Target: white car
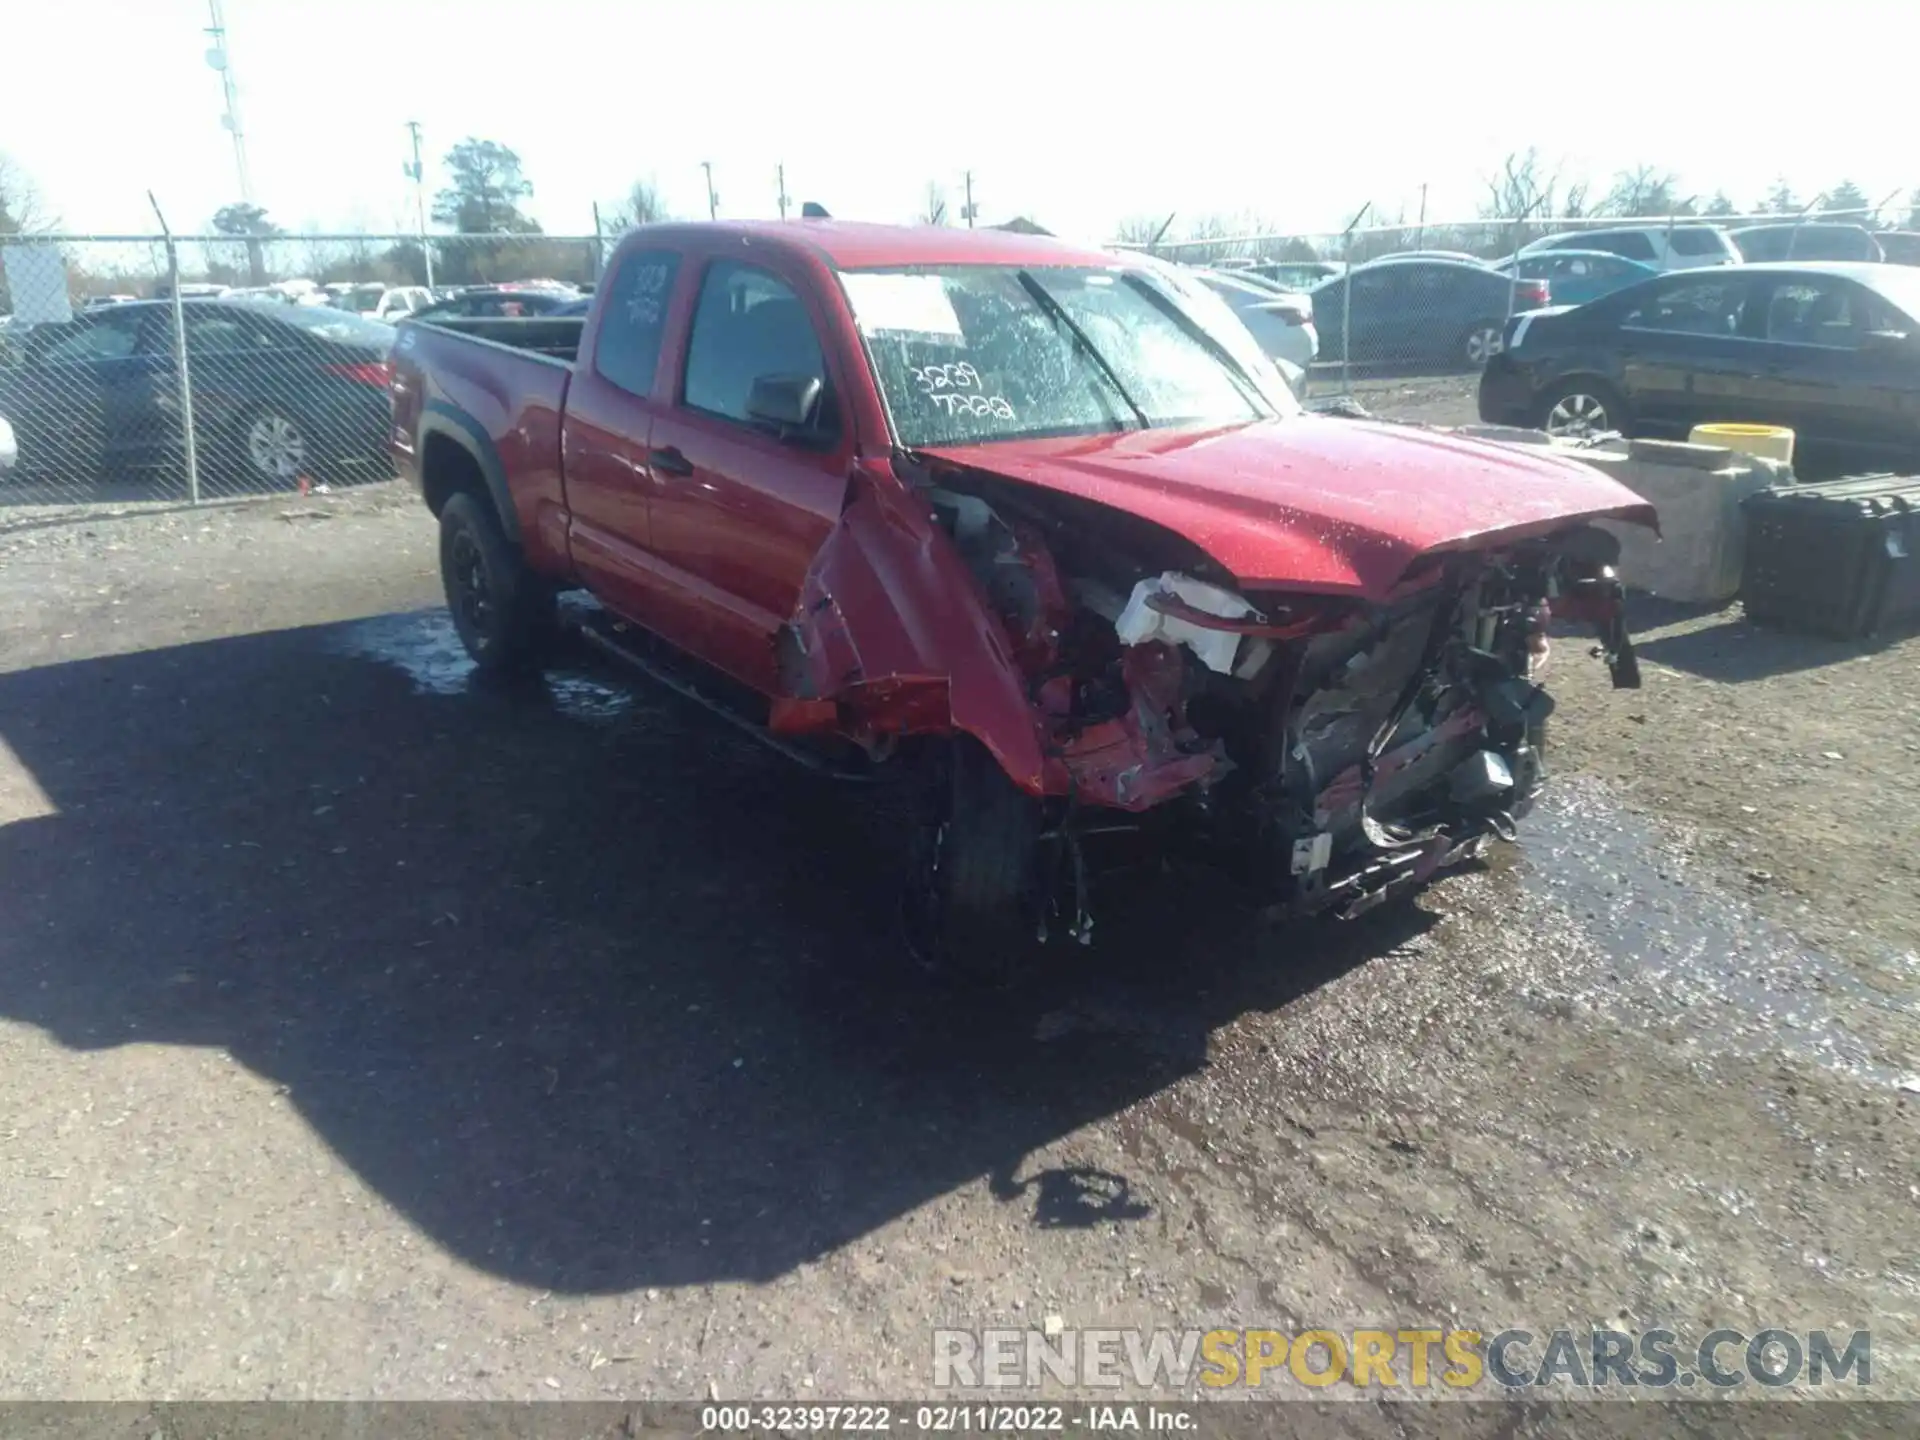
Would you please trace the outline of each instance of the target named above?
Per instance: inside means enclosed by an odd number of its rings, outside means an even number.
[[[1699,223],[1654,224],[1585,230],[1552,235],[1522,246],[1517,254],[1526,255],[1546,250],[1575,250],[1604,251],[1666,271],[1742,263],[1743,257],[1725,231],[1714,225]]]
[[[1146,271],[1164,285],[1169,298],[1175,300],[1195,322],[1224,348],[1279,414],[1298,413],[1306,372],[1286,361],[1272,358],[1236,313],[1209,285],[1203,283],[1201,270],[1131,250],[1116,257],[1116,264]]]
[[[0,416],[0,475],[9,471],[16,465],[18,456],[16,439],[10,424],[4,416]]]
[[[1303,378],[1317,355],[1319,340],[1313,317],[1312,302],[1306,295],[1290,292],[1251,275],[1199,269],[1194,276],[1229,306],[1270,358],[1295,368]],[[1298,394],[1299,383],[1287,372]]]
[[[373,283],[357,285],[336,296],[333,302],[336,307],[363,315],[367,318],[392,323],[432,303],[432,292],[421,286],[391,287]]]

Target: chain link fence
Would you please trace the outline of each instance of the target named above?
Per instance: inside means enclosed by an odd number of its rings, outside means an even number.
[[[16,459],[0,476],[0,508],[99,502],[186,502],[277,493],[388,478],[389,364],[395,320],[413,313],[534,314],[574,301],[595,282],[604,252],[599,237],[459,236],[167,236],[10,236],[0,243],[0,414],[14,433]]]

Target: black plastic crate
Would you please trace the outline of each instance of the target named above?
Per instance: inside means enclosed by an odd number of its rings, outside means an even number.
[[[1920,476],[1873,475],[1773,488],[1751,495],[1744,503],[1747,530],[1741,595],[1748,617],[1756,622],[1847,639],[1920,621]]]

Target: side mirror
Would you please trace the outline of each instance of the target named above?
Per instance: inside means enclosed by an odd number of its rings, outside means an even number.
[[[748,416],[773,428],[783,440],[813,433],[823,391],[822,381],[818,377],[789,375],[763,375],[753,379],[746,405]]]

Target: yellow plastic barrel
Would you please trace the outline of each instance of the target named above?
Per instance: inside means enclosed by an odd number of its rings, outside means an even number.
[[[1769,425],[1738,423],[1709,423],[1693,427],[1688,438],[1692,444],[1718,446],[1741,453],[1792,464],[1796,433],[1790,428]]]

